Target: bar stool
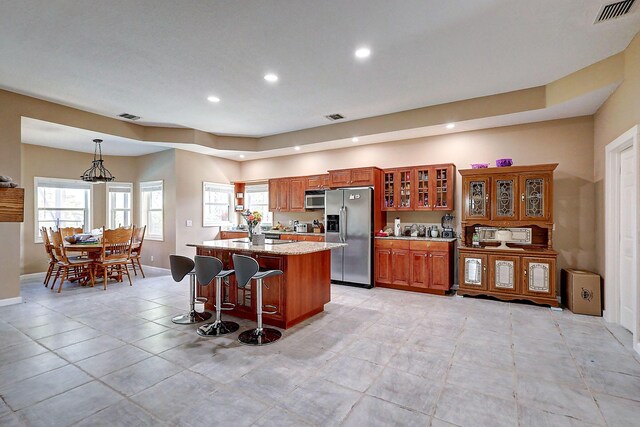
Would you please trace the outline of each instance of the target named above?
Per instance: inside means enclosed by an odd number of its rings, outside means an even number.
[[[257,328],[245,331],[240,334],[238,339],[241,343],[249,345],[264,345],[272,343],[280,339],[282,335],[280,331],[272,328],[263,328],[262,314],[273,314],[278,311],[263,312],[262,297],[262,287],[264,278],[275,276],[284,274],[282,270],[275,270],[259,271],[259,266],[256,260],[248,256],[233,254],[233,260],[238,288],[245,288],[252,279],[256,279],[256,300],[257,322]],[[273,308],[277,307],[269,305],[264,307]]]
[[[222,281],[224,278],[234,274],[234,270],[223,270],[223,264],[218,258],[207,256],[195,256],[195,269],[196,277],[201,286],[207,286],[215,277],[216,285],[215,291],[216,319],[213,323],[204,324],[197,329],[198,335],[205,337],[210,337],[223,335],[237,331],[239,328],[239,324],[234,322],[221,320],[221,310],[232,310],[236,305],[230,304],[223,308],[222,295]]]
[[[193,260],[187,257],[176,255],[170,255],[170,263],[171,273],[174,281],[179,282],[188,274],[190,277],[190,312],[176,316],[172,318],[172,322],[178,324],[191,324],[201,322],[209,319],[212,315],[208,312],[199,313],[195,311],[195,292],[195,272],[193,271],[195,264]],[[206,298],[199,298],[199,302],[206,302]]]

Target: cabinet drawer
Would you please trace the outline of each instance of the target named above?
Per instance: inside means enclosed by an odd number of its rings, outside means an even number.
[[[448,242],[430,241],[409,241],[411,250],[428,250],[447,251],[449,246]]]
[[[410,249],[410,241],[404,240],[397,240],[389,239],[391,240],[375,239],[375,248],[383,248],[406,249]]]

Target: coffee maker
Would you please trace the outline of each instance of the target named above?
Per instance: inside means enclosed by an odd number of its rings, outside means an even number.
[[[453,228],[454,224],[453,221],[455,217],[450,214],[446,214],[442,217],[441,221],[442,231],[441,237],[444,238],[453,238],[455,237],[455,233]]]

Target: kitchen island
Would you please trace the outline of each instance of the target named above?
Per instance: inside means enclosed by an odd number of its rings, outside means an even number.
[[[286,329],[307,319],[324,310],[324,305],[330,301],[331,250],[347,245],[340,243],[333,243],[275,240],[263,245],[250,244],[247,238],[236,240],[212,240],[186,246],[196,247],[196,255],[214,256],[222,261],[225,269],[233,269],[232,254],[238,254],[250,256],[258,261],[261,269],[278,269],[284,271],[283,275],[268,278],[264,280],[263,291],[263,305],[276,306],[275,314],[264,314],[264,323]],[[231,315],[252,320],[256,318],[255,295],[255,280],[245,288],[239,288],[233,274],[223,286],[224,302],[235,304],[234,309],[226,312]],[[215,311],[215,286],[213,283],[198,289],[199,295],[209,298],[205,308]]]

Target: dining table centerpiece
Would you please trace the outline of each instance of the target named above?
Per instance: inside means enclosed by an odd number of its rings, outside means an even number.
[[[252,212],[248,209],[241,213],[247,224],[248,230],[248,236],[250,240],[253,240],[253,237],[255,233],[254,229],[255,230],[259,230],[259,224],[262,219],[262,214],[258,211],[254,211]]]

